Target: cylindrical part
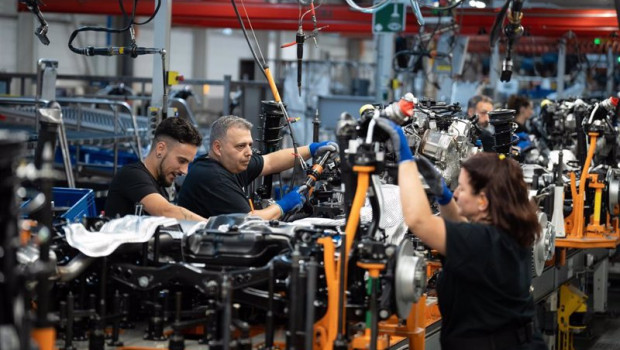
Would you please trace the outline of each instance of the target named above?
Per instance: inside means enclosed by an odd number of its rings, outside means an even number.
[[[107,273],[107,257],[102,258],[101,268],[100,295],[99,310],[100,316],[103,320],[106,315],[106,302],[105,300],[107,292],[106,293]]]
[[[17,276],[15,273],[16,257],[15,246],[14,242],[17,237],[19,232],[17,223],[18,213],[17,201],[15,199],[17,181],[14,175],[14,169],[18,159],[22,156],[25,148],[27,137],[25,134],[9,133],[8,131],[0,130],[0,146],[3,150],[0,154],[0,178],[3,180],[0,183],[0,230],[3,234],[0,237],[0,243],[4,250],[4,254],[0,255],[0,271],[4,277],[0,282],[0,311],[0,325],[11,324],[15,324],[14,316],[11,310],[14,310],[13,301],[18,292],[17,284]]]
[[[232,287],[229,276],[224,276],[222,284],[223,308],[221,330],[222,328],[222,342],[224,350],[230,350],[231,335],[232,313]]]
[[[314,300],[317,287],[317,270],[318,266],[314,258],[311,258],[310,262],[307,265],[307,282],[306,307],[305,330],[305,340],[304,349],[313,349],[314,332],[313,330],[315,313]]]
[[[346,237],[341,236],[340,255],[339,260],[340,258],[339,269],[340,267],[339,276],[340,276],[338,290],[338,314],[337,312],[338,327],[337,338],[343,339],[347,329],[344,329],[344,308],[346,304],[346,292],[345,294],[346,286],[346,281],[344,277],[345,275],[347,258],[346,247]]]
[[[114,318],[113,317],[112,335],[110,341],[108,345],[114,346],[121,345],[118,342],[120,330],[121,314],[121,297],[120,292],[116,289],[114,296],[113,302]]]
[[[66,303],[66,314],[65,337],[65,345],[64,350],[73,350],[72,342],[73,338],[73,330],[74,308],[74,296],[70,291],[67,296]]]
[[[312,142],[318,142],[319,140],[320,127],[321,121],[320,121],[318,109],[316,111],[315,117],[313,120],[313,131]]]
[[[285,116],[279,104],[274,101],[261,101],[261,113],[258,118],[262,121],[262,132],[259,136],[262,146],[262,150],[263,154],[268,154],[274,152],[278,149],[281,139],[282,141],[281,130],[286,126],[281,122]],[[267,196],[271,196],[273,179],[271,175],[267,175],[263,179],[264,192]]]
[[[370,306],[370,313],[371,317],[370,324],[371,333],[370,346],[370,350],[377,350],[378,332],[378,319],[377,296],[378,289],[377,284],[378,280],[375,278],[370,278],[371,287]]]
[[[274,280],[275,278],[274,273],[274,269],[273,265],[270,265],[269,268],[268,296],[268,304],[266,316],[265,331],[265,348],[270,350],[273,346],[274,338],[273,309],[274,287]]]
[[[178,291],[175,296],[175,321],[180,323],[181,319],[182,299],[182,292]]]
[[[595,191],[594,203],[593,222],[594,225],[599,225],[600,223],[602,204],[602,189],[597,188]]]
[[[53,150],[47,142],[43,147],[41,170],[40,177],[38,181],[41,191],[45,196],[45,201],[40,210],[35,213],[40,226],[38,234],[39,246],[39,261],[36,262],[38,271],[36,278],[37,282],[36,288],[37,300],[36,320],[35,325],[38,329],[44,330],[52,325],[48,317],[50,298],[49,292],[51,283],[49,277],[53,275],[56,264],[50,261],[49,254],[53,222],[51,202],[52,201],[53,169]]]
[[[298,287],[300,276],[300,254],[298,250],[295,250],[292,255],[291,272],[289,282],[289,312],[288,314],[289,324],[287,332],[287,349],[296,349],[297,341],[297,337],[300,300],[299,299],[299,293],[301,292]]]
[[[512,123],[514,119],[515,111],[507,109],[500,109],[489,112],[490,122],[494,127],[495,129],[494,139],[495,143],[494,149],[497,153],[509,155],[514,133]]]

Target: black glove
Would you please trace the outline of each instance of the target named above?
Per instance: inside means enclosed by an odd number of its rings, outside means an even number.
[[[427,158],[418,154],[417,161],[418,172],[422,175],[430,190],[429,189],[430,194],[434,197],[440,205],[448,204],[452,198],[452,193],[446,184],[441,174]]]
[[[377,128],[378,127],[389,135],[395,151],[396,153],[399,164],[406,161],[416,161],[415,157],[412,155],[411,150],[408,144],[408,141],[401,127],[396,124],[388,119],[384,118],[377,118],[373,120],[375,120]]]

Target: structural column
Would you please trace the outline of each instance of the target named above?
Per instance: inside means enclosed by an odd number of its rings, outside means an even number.
[[[34,34],[35,22],[35,17],[29,12],[17,12],[16,51],[16,64],[17,72],[22,73],[34,73],[37,59],[36,58],[37,52],[36,54],[35,40],[37,40]],[[12,93],[29,96],[33,95],[34,92],[32,88],[33,84],[28,84],[28,80],[25,80],[25,86],[19,86],[17,91],[12,91]]]
[[[167,101],[164,101],[164,77],[163,70],[167,71],[169,69],[170,55],[170,36],[171,14],[171,6],[172,0],[161,0],[161,5],[157,14],[154,19],[154,47],[165,49],[166,53],[165,58],[166,67],[162,67],[162,63],[161,55],[153,55],[153,72],[151,104],[151,108],[158,108],[157,119],[160,120],[162,110],[167,107]],[[158,122],[150,124],[151,128],[157,127]]]
[[[390,33],[375,33],[375,40],[377,56],[376,63],[377,65],[375,73],[375,102],[385,102],[388,97],[388,87],[391,77],[392,69],[391,65],[394,48],[394,34]]]
[[[566,55],[566,41],[564,38],[560,40],[558,47],[558,51],[557,74],[557,99],[563,98],[565,85]]]

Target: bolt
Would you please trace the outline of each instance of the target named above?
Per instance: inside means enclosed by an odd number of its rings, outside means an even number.
[[[390,314],[388,310],[382,309],[379,312],[379,317],[382,319],[386,319],[388,318]]]
[[[138,278],[138,283],[140,287],[145,288],[149,285],[149,278],[145,276],[142,276]]]
[[[207,293],[212,294],[216,294],[219,286],[217,282],[213,280],[211,280],[206,283]]]

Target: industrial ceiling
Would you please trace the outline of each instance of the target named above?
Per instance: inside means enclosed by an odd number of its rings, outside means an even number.
[[[525,36],[556,38],[566,36],[569,32],[580,38],[603,37],[617,38],[619,33],[616,6],[612,0],[550,0],[546,1],[526,1],[522,23],[525,28]],[[214,28],[239,28],[230,0],[173,0],[172,5],[172,25]],[[236,0],[244,5],[255,29],[272,30],[296,30],[299,13],[299,5],[294,1],[276,3],[264,0]],[[330,26],[324,31],[353,34],[372,35],[371,24],[372,15],[352,10],[344,1],[331,1],[317,8],[317,19],[321,26]],[[464,6],[456,10],[461,35],[484,35],[489,31],[503,1],[495,0],[483,9]],[[40,9],[45,12],[116,15],[121,13],[117,1],[85,0],[46,0]],[[141,0],[137,10],[137,15],[147,15],[153,12],[154,0]],[[407,33],[415,33],[419,31],[414,15],[409,11],[407,18]],[[426,19],[438,15],[425,7],[423,13]],[[125,0],[125,8],[131,8],[132,1]]]

